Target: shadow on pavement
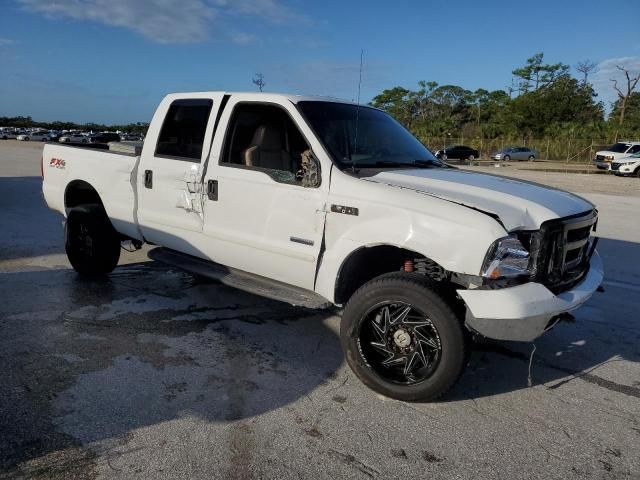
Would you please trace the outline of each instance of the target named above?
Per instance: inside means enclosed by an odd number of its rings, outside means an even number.
[[[42,194],[42,181],[40,177],[0,177],[0,261],[24,258],[57,253],[64,253],[61,223],[63,219],[61,215],[52,213],[45,204]]]

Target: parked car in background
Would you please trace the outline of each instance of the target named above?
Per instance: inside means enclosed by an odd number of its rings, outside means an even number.
[[[611,163],[611,169],[616,175],[623,176],[636,176],[640,177],[640,152],[639,152],[627,157],[616,160]]]
[[[22,134],[17,136],[16,139],[20,141],[41,141],[43,142],[50,141],[50,137],[49,132],[43,131],[34,131],[28,133]]]
[[[89,138],[91,143],[96,143],[105,144],[111,142],[117,142],[121,141],[120,135],[110,132],[104,132],[97,134],[93,135]]]
[[[607,149],[601,151],[597,151],[593,161],[598,169],[611,170],[611,165],[613,161],[630,156],[631,155],[640,152],[640,141],[632,142],[622,141],[616,143]]]
[[[535,150],[528,147],[507,147],[498,151],[491,155],[491,159],[499,161],[510,161],[512,160],[521,161],[525,160],[532,161],[538,156],[538,152]]]
[[[64,143],[89,143],[89,137],[81,133],[75,132],[71,132],[66,134],[65,134],[59,138],[59,142]]]
[[[143,140],[143,136],[139,134],[127,133],[120,135],[121,142],[122,141],[141,141]]]
[[[480,155],[479,151],[470,147],[462,145],[451,145],[442,150],[439,150],[435,152],[436,157],[441,160],[455,159],[462,160],[467,160],[471,161],[477,159]]]
[[[59,141],[60,135],[61,137],[61,131],[51,130],[47,133],[49,133],[49,141]]]
[[[18,135],[15,131],[11,130],[2,130],[0,133],[0,139],[7,140],[12,139],[16,139]]]

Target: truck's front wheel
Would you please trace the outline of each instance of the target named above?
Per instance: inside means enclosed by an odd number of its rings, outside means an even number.
[[[463,371],[467,355],[467,343],[462,323],[434,286],[423,276],[415,274],[395,273],[377,277],[359,289],[351,298],[345,308],[340,329],[341,342],[348,364],[354,372],[367,386],[386,396],[405,401],[433,400],[451,388]]]
[[[79,273],[85,275],[104,275],[112,271],[117,265],[120,254],[120,241],[117,234],[103,209],[100,205],[86,205],[70,209],[65,226],[65,249],[69,260],[73,268]]]

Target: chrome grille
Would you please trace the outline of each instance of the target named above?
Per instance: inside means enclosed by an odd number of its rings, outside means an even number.
[[[556,293],[566,290],[580,281],[588,270],[590,249],[592,244],[590,240],[591,233],[597,223],[597,210],[578,215],[550,221],[544,223],[539,231],[534,233],[529,243],[531,255],[532,269],[534,280],[542,283]]]

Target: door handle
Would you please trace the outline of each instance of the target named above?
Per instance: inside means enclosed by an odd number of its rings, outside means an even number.
[[[218,200],[218,181],[216,180],[208,180],[207,187],[207,195],[209,199],[209,200],[216,201]]]
[[[153,172],[150,170],[145,170],[144,175],[144,184],[145,188],[151,189],[153,185]]]

